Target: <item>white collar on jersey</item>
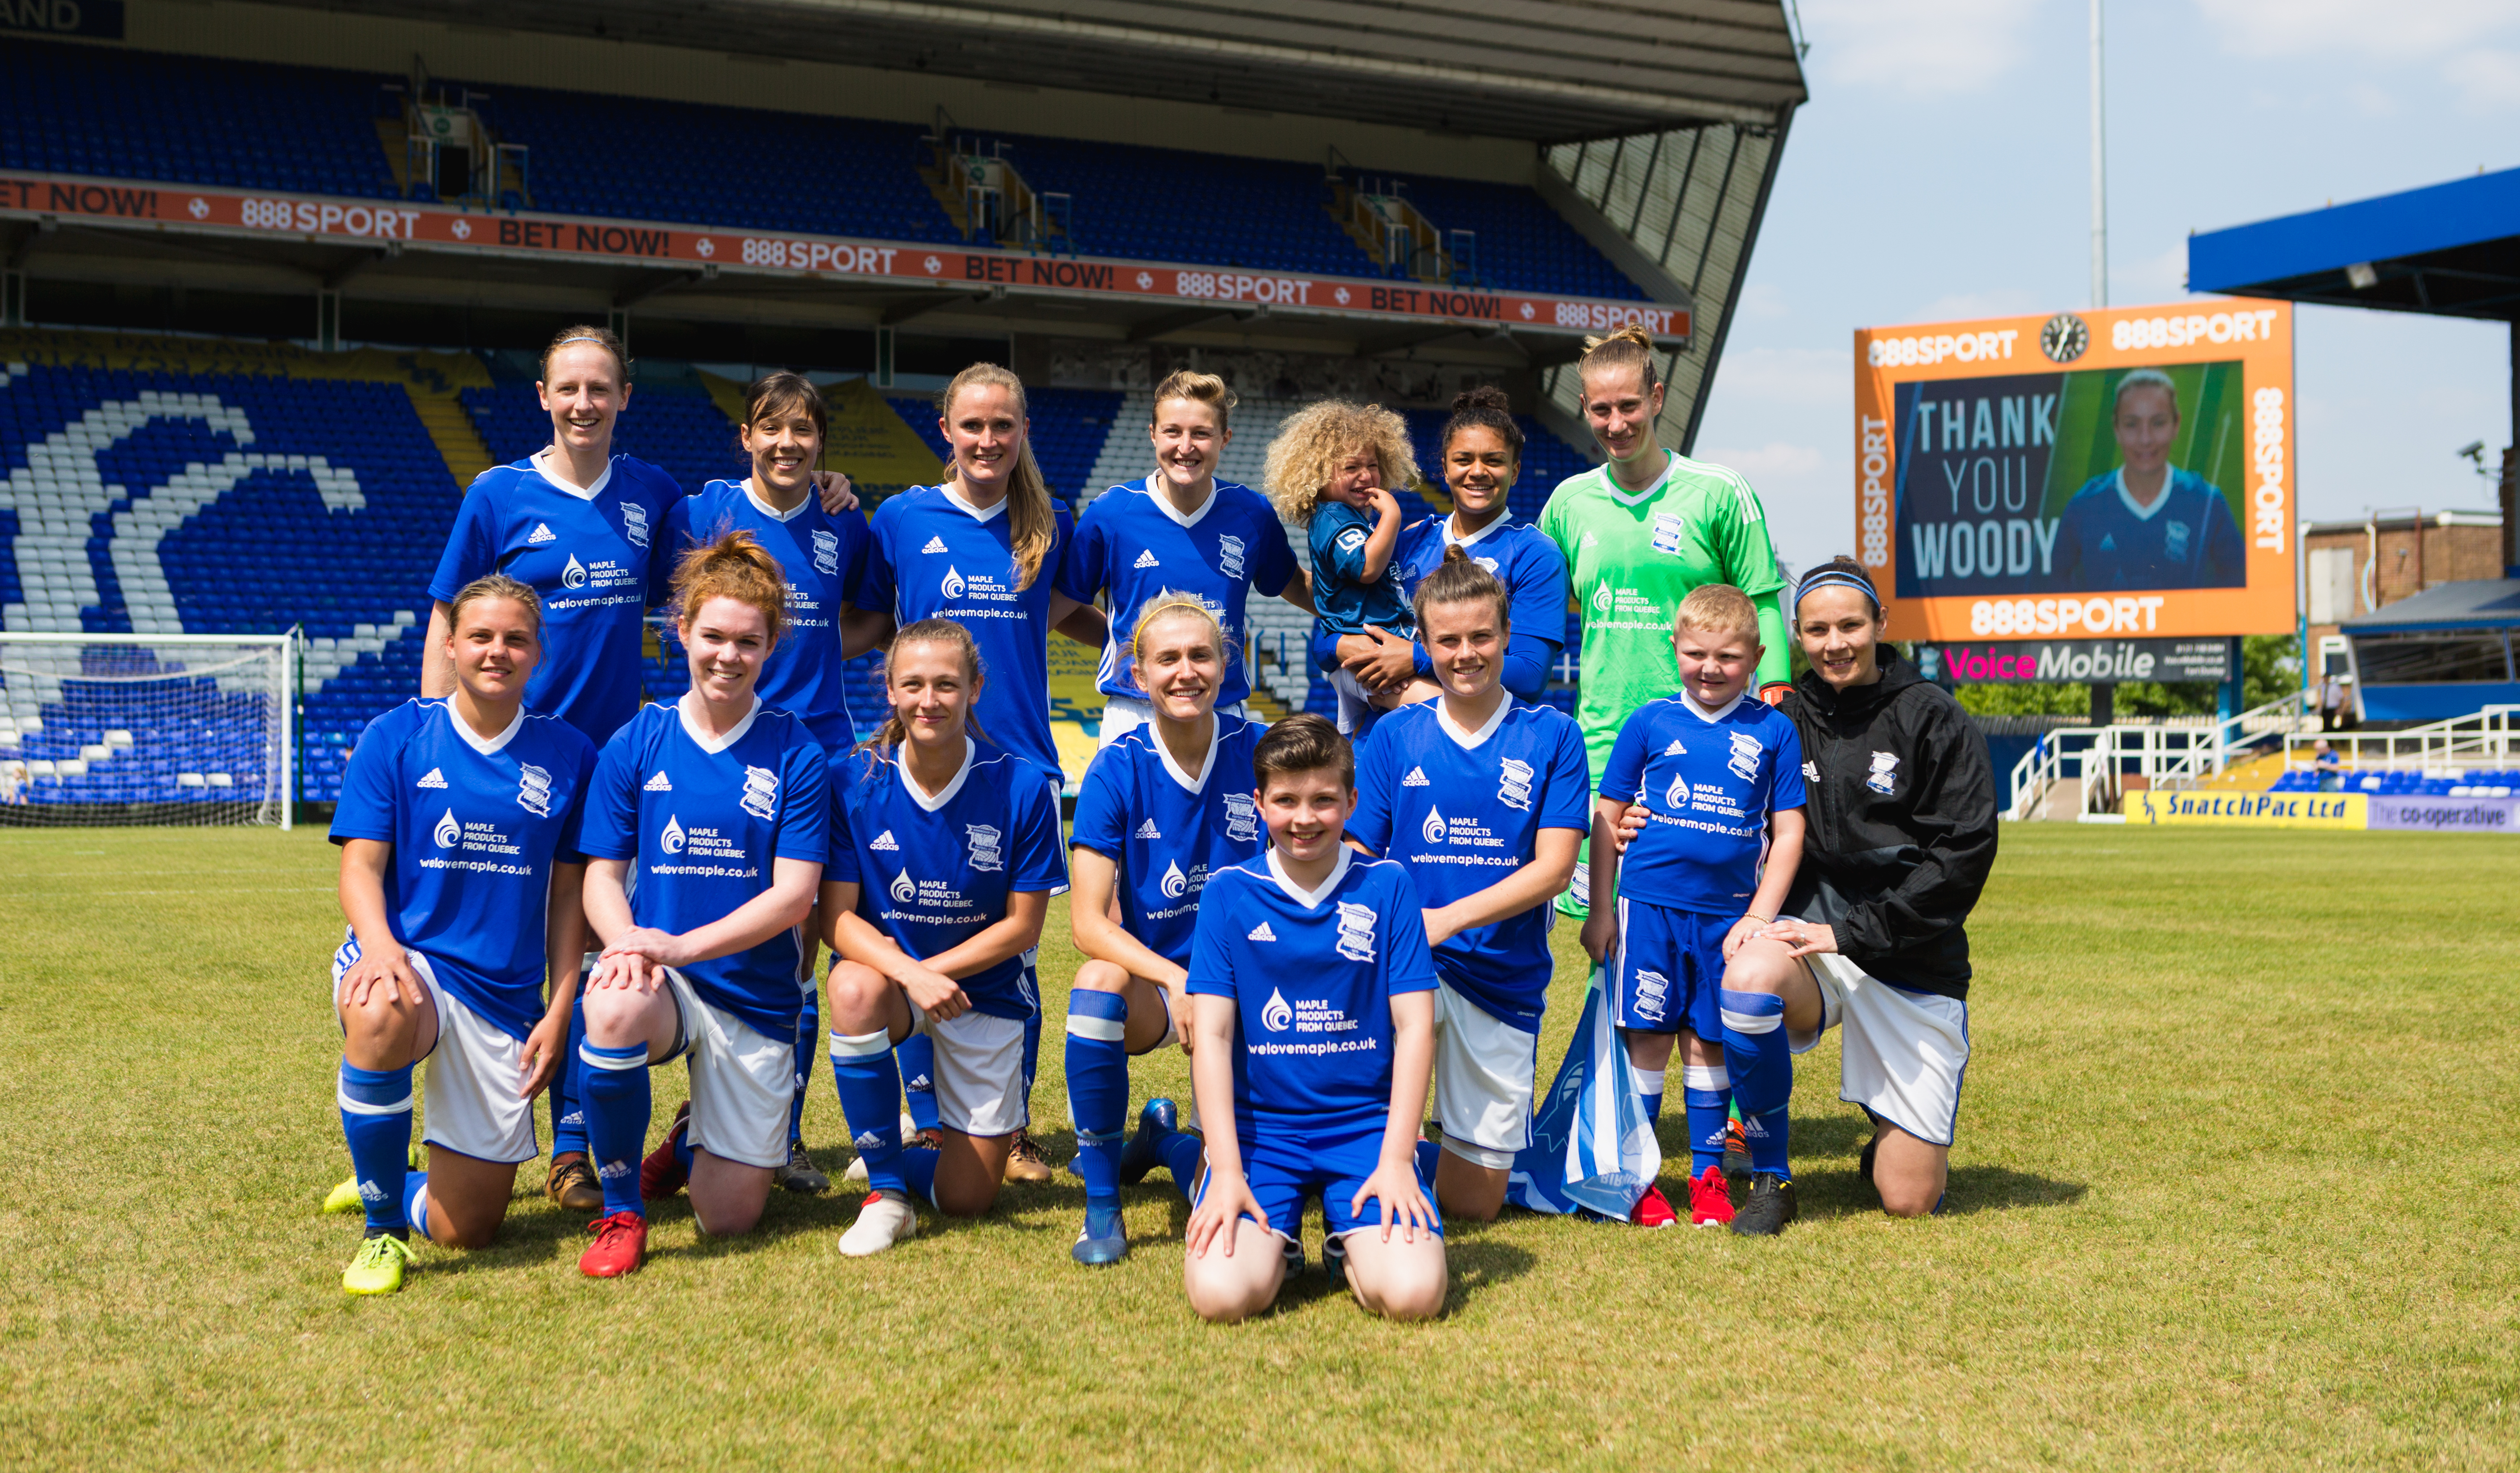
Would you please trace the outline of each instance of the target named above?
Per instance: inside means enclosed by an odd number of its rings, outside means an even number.
[[[1177,763],[1155,723],[1150,720],[1138,730],[1145,731],[1166,773],[1185,790],[1194,796],[1202,793],[1222,744],[1222,726],[1225,716],[1212,712],[1211,738],[1195,778]]]
[[[528,458],[528,463],[553,487],[571,497],[590,503],[596,500],[608,486],[613,468],[608,458],[604,470],[591,486],[581,487],[571,484],[554,471],[550,464],[554,447],[548,445]]]
[[[455,709],[451,695],[442,701],[448,723],[463,741],[477,753],[485,756],[497,754],[522,730],[527,714],[521,705],[511,723],[495,736],[484,738],[479,736]]]
[[[747,476],[739,484],[742,494],[760,513],[783,524],[804,513],[808,508],[817,504],[817,496],[814,488],[809,487],[808,494],[793,508],[784,512],[772,506],[758,494],[752,478]]]
[[[2163,487],[2148,506],[2138,503],[2126,487],[2123,467],[2112,472],[2112,484],[2122,505],[2140,521],[2147,521],[2162,512],[2171,500],[2172,481],[2178,468],[2165,465]]]
[[[1003,497],[994,505],[986,509],[979,508],[962,496],[955,488],[952,482],[939,485],[939,490],[947,503],[983,524],[1005,513],[1009,500]]]
[[[1666,464],[1657,478],[1643,489],[1633,493],[1627,492],[1620,483],[1612,468],[1606,464],[1601,468],[1603,483],[1612,499],[1626,506],[1635,506],[1657,494],[1668,482],[1681,458],[1677,452],[1666,449]]]
[[[1451,718],[1440,695],[1432,701],[1439,730],[1458,746],[1464,750],[1476,750],[1500,729],[1511,712],[1514,700],[1509,692],[1503,692],[1497,708],[1482,726],[1475,730],[1463,729]]]
[[[1748,698],[1746,690],[1738,693],[1720,708],[1710,709],[1701,705],[1690,692],[1685,690],[1679,695],[1686,708],[1709,724],[1721,723]]]
[[[1218,483],[1211,475],[1209,494],[1194,512],[1186,513],[1180,511],[1168,494],[1156,484],[1160,471],[1148,473],[1142,484],[1147,495],[1166,516],[1184,529],[1196,525],[1218,502]]]
[[[1454,532],[1453,516],[1448,514],[1442,517],[1441,524],[1444,545],[1449,548],[1456,546],[1467,548],[1511,524],[1512,518],[1509,513],[1501,513],[1494,519],[1467,537],[1458,537]]]
[[[933,813],[942,808],[958,794],[975,766],[976,745],[967,734],[963,762],[952,780],[939,791],[931,796],[920,784],[897,747],[893,759],[905,791],[923,812]]]
[[[765,705],[757,692],[753,696],[750,710],[733,729],[721,736],[711,736],[705,734],[695,715],[694,707],[698,698],[697,691],[688,691],[676,703],[676,711],[684,732],[703,752],[713,755],[723,752],[746,734]]]
[[[1273,846],[1265,853],[1271,876],[1283,892],[1307,911],[1315,909],[1340,882],[1350,868],[1354,857],[1354,851],[1341,842],[1338,848],[1336,861],[1330,872],[1318,889],[1308,892],[1300,888],[1287,874],[1282,863],[1279,851]]]

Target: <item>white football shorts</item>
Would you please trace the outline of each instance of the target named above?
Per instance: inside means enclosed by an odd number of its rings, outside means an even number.
[[[1539,1036],[1498,1018],[1439,980],[1433,1089],[1436,1118],[1442,1123],[1442,1148],[1483,1168],[1509,1170],[1517,1153],[1531,1143]]]
[[[427,990],[438,1015],[438,1038],[426,1059],[423,1083],[423,1139],[466,1156],[496,1163],[521,1163],[539,1155],[531,1097],[520,1097],[522,1044],[475,1013],[439,984],[428,958],[418,951],[406,950],[411,968]],[[360,954],[354,937],[348,937],[337,952],[332,972],[338,1007],[341,981]]]
[[[742,1164],[774,1170],[788,1162],[789,1113],[797,1083],[795,1047],[758,1032],[738,1017],[709,1005],[676,968],[665,968],[681,1016],[682,1047],[674,1055],[651,1061],[658,1066],[678,1056],[687,1060],[692,1107],[687,1138],[696,1147]]]
[[[934,1086],[940,1127],[972,1137],[1003,1137],[1028,1125],[1028,1091],[1023,1074],[1024,1022],[968,1010],[951,1020],[936,1020],[904,996],[914,1017],[914,1031],[928,1035],[934,1043]]]
[[[1970,1050],[1965,1001],[1904,989],[1872,977],[1842,955],[1819,954],[1803,959],[1824,1004],[1821,1032],[1841,1027],[1841,1099],[1857,1104],[1922,1140],[1948,1148],[1955,1138],[1959,1096]],[[1804,1052],[1819,1042],[1819,1032],[1789,1038],[1794,1052]]]

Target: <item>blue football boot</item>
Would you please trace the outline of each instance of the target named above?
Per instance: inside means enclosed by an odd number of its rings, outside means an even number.
[[[1152,1169],[1162,1164],[1159,1149],[1165,1137],[1179,1131],[1179,1108],[1170,1098],[1156,1097],[1143,1107],[1137,1128],[1124,1149],[1118,1164],[1118,1180],[1123,1185],[1140,1184]]]
[[[1119,1208],[1098,1209],[1088,1207],[1084,1226],[1071,1251],[1071,1257],[1081,1265],[1092,1267],[1117,1263],[1129,1254],[1129,1246]]]

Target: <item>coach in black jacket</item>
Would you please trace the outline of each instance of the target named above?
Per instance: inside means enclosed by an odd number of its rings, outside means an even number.
[[[1968,1048],[1966,996],[1972,972],[1964,924],[1981,893],[1997,853],[1998,803],[1986,742],[1949,693],[1929,684],[1880,641],[1886,625],[1874,590],[1860,565],[1842,558],[1808,573],[1797,588],[1793,632],[1811,665],[1782,702],[1805,747],[1808,837],[1784,914],[1761,934],[1801,963],[1778,965],[1777,952],[1745,947],[1723,985],[1782,995],[1785,1026],[1799,1052],[1828,1027],[1843,1027],[1841,1095],[1865,1107],[1876,1127],[1860,1167],[1893,1216],[1922,1216],[1941,1204]]]

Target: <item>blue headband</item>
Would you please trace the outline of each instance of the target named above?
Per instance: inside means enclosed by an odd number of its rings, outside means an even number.
[[[1879,610],[1880,600],[1871,582],[1862,573],[1840,566],[1825,566],[1807,574],[1798,584],[1795,601],[1797,605],[1815,590],[1830,586],[1841,586],[1853,588],[1863,593],[1873,609]]]

